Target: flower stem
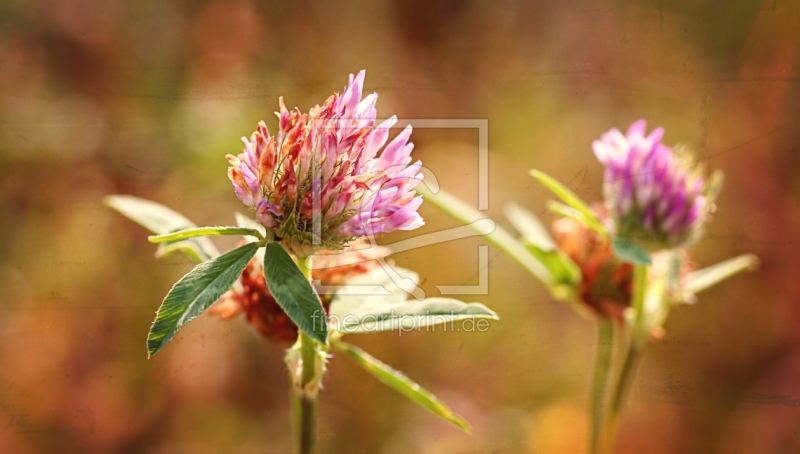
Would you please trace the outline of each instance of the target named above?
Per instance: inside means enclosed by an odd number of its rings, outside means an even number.
[[[604,404],[605,393],[609,375],[612,358],[614,325],[612,321],[604,318],[599,320],[598,327],[598,341],[596,362],[592,396],[591,411],[591,417],[592,423],[591,428],[590,451],[593,454],[599,453],[600,437],[603,422]]]
[[[295,417],[296,445],[298,454],[309,454],[314,452],[316,424],[316,398],[308,395],[301,390],[293,389],[293,399],[294,401],[293,410]],[[316,342],[302,332],[300,332],[301,351],[303,359],[303,386],[307,381],[307,369],[311,370],[311,377],[313,377],[315,347],[312,343]],[[311,356],[307,356],[307,351],[311,351]],[[305,365],[311,364],[310,368]]]
[[[604,439],[605,447],[605,452],[610,453],[613,446],[614,437],[622,408],[627,392],[632,380],[641,355],[642,349],[633,342],[629,347],[624,361],[615,392],[612,398],[608,417],[606,422]]]
[[[632,338],[613,394],[605,427],[603,441],[604,448],[603,452],[610,453],[612,448],[617,425],[627,392],[633,379],[644,345],[641,336],[635,334]],[[640,333],[644,320],[644,299],[647,285],[648,265],[636,264],[634,270],[632,296],[632,307],[634,311],[634,318],[631,332]]]
[[[319,347],[318,343],[307,335],[302,330],[298,330],[298,340],[300,347],[302,361],[301,384],[301,389],[293,391],[294,401],[293,410],[295,414],[296,446],[298,454],[309,454],[314,451],[316,423],[316,396],[305,392],[305,387],[315,376],[316,358]],[[305,266],[305,257],[297,257],[297,265],[307,279],[311,280],[311,270]]]

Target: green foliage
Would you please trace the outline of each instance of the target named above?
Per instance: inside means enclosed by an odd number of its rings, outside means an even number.
[[[455,425],[466,432],[471,432],[471,427],[463,418],[455,413],[434,395],[421,387],[402,373],[394,369],[370,355],[360,348],[338,340],[332,344],[335,348],[348,354],[363,368],[379,380],[421,406],[447,421]]]
[[[165,206],[148,200],[126,195],[110,195],[103,199],[104,204],[137,223],[151,232],[159,235],[187,229],[195,228],[197,226],[184,216]],[[194,262],[199,263],[219,255],[218,251],[208,238],[193,238],[189,239],[160,244],[156,253],[157,257],[162,257],[176,251],[181,252]]]
[[[651,264],[652,260],[649,252],[634,242],[627,238],[619,236],[612,238],[611,244],[613,251],[617,257],[625,261],[635,264]]]
[[[757,268],[759,262],[757,257],[751,254],[744,254],[693,272],[688,275],[683,290],[691,295],[698,293],[708,288],[741,272]]]
[[[292,321],[311,338],[323,344],[327,344],[327,337],[328,331],[325,313],[317,293],[307,278],[281,244],[273,242],[266,245],[264,260],[264,273],[270,292]]]
[[[553,213],[559,216],[572,219],[584,225],[587,225],[587,222],[584,216],[581,212],[562,203],[555,200],[550,200],[546,202],[546,208]]]
[[[530,174],[557,196],[567,205],[581,214],[583,222],[589,227],[597,231],[605,236],[608,234],[607,230],[599,220],[588,205],[565,186],[548,175],[538,170],[532,170]]]
[[[547,230],[533,214],[510,202],[506,207],[505,212],[508,219],[521,234],[523,243],[528,250],[540,263],[546,267],[560,285],[575,286],[581,281],[581,272],[579,268],[566,254],[559,250]]]
[[[150,357],[159,351],[174,337],[178,330],[191,321],[203,312],[234,284],[258,249],[258,244],[251,243],[230,251],[218,257],[206,261],[198,265],[178,281],[169,291],[157,313],[156,318],[150,330],[147,342]]]
[[[353,277],[346,282],[346,286],[353,288],[372,288],[376,290],[382,290],[382,294],[371,294],[365,295],[351,294],[347,291],[340,291],[334,296],[330,309],[330,316],[337,324],[331,328],[342,334],[366,333],[423,327],[470,319],[499,319],[496,313],[480,303],[465,303],[455,299],[439,297],[427,298],[421,301],[407,300],[408,294],[394,283],[388,274],[381,268],[376,268],[366,273]],[[418,276],[413,272],[399,268],[394,269],[403,276],[409,276],[414,283],[418,283]]]
[[[550,252],[556,250],[557,246],[545,227],[536,216],[519,206],[513,203],[508,203],[504,211],[508,219],[517,231],[519,231],[524,242],[532,245],[545,252]]]

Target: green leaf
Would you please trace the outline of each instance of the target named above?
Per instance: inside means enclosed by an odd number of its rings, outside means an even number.
[[[652,261],[649,252],[629,239],[628,238],[616,236],[611,241],[613,251],[617,257],[625,261],[636,264],[651,264]]]
[[[159,258],[165,257],[174,252],[181,252],[192,261],[199,264],[200,263],[211,258],[201,254],[200,250],[189,240],[181,240],[183,241],[172,242],[159,244],[156,253],[156,257]]]
[[[471,330],[476,328],[475,322],[467,329],[464,325],[454,326],[453,324],[458,321],[484,319],[498,320],[496,313],[480,303],[465,303],[451,298],[433,297],[421,301],[411,300],[400,306],[388,310],[371,310],[362,315],[349,314],[340,319],[336,318],[338,325],[334,328],[339,332],[345,334],[368,333],[397,330],[412,330],[435,325],[451,323],[450,327],[445,325],[444,331],[450,331]]]
[[[327,346],[327,325],[325,313],[318,295],[308,279],[280,243],[273,242],[266,245],[264,260],[264,273],[270,292],[292,321],[304,332],[310,337]]]
[[[421,387],[402,373],[392,368],[354,345],[340,341],[335,341],[334,347],[348,354],[363,368],[379,380],[411,400],[445,420],[455,425],[467,433],[471,433],[471,427],[463,418],[455,413],[434,395]]]
[[[753,270],[757,268],[759,261],[755,255],[749,254],[745,254],[710,266],[706,268],[698,270],[688,274],[683,290],[691,294],[696,294],[710,287],[739,273],[749,270]]]
[[[542,282],[549,287],[554,283],[554,279],[547,269],[534,258],[520,242],[500,226],[496,226],[493,232],[484,236],[486,240],[505,254]],[[414,189],[424,197],[425,201],[430,203],[457,220],[467,225],[476,226],[475,221],[487,217],[482,213],[476,210],[456,197],[443,190],[434,195],[423,183]]]
[[[153,233],[162,234],[193,227],[196,226],[182,215],[160,204],[148,200],[126,195],[111,195],[104,197],[103,202],[108,206],[141,225]]]
[[[196,225],[182,215],[160,204],[148,200],[126,195],[110,195],[103,199],[104,204],[156,234],[164,234],[196,227]],[[179,251],[183,253],[192,260],[198,263],[214,257],[219,256],[219,252],[208,238],[195,238],[168,244],[160,245],[155,256],[161,258],[172,252]]]
[[[574,287],[582,280],[582,274],[580,269],[568,255],[558,249],[551,251],[547,251],[543,250],[531,243],[526,242],[525,245],[533,256],[548,269],[555,278],[558,284]]]
[[[520,232],[524,241],[535,246],[542,251],[549,252],[557,249],[556,244],[544,226],[535,215],[513,203],[508,203],[505,208],[505,214],[516,230]]]
[[[148,240],[153,243],[171,242],[190,238],[208,236],[237,235],[248,235],[257,237],[259,239],[264,239],[259,231],[253,229],[237,227],[218,226],[216,227],[206,227],[192,228],[171,233],[152,236],[148,237]]]
[[[523,244],[533,256],[549,270],[559,284],[573,286],[580,282],[581,274],[579,267],[565,254],[558,249],[554,241],[540,221],[533,214],[510,202],[506,207],[505,212],[509,220],[522,235]]]
[[[544,173],[538,170],[533,170],[529,173],[541,183],[549,189],[565,203],[582,214],[587,226],[599,232],[605,236],[608,234],[607,230],[595,215],[589,206],[582,200],[565,186],[556,180]]]
[[[239,277],[258,248],[257,244],[251,243],[232,250],[218,257],[209,260],[198,265],[173,285],[157,312],[156,318],[150,330],[147,343],[150,357],[158,352],[174,337],[178,330],[191,321],[204,311],[232,286]]]
[[[408,294],[399,287],[381,267],[353,277],[346,281],[344,286],[340,286],[333,299],[329,310],[330,314],[331,328],[342,334],[367,333],[402,329],[406,330],[469,319],[498,319],[496,313],[480,303],[465,303],[455,299],[439,297],[428,298],[421,301],[407,300]],[[418,284],[418,274],[395,266],[395,272]],[[446,326],[445,330],[460,329]]]
[[[560,216],[573,219],[579,222],[584,225],[588,225],[585,216],[581,212],[562,203],[555,200],[549,200],[546,204],[546,208],[553,213]]]

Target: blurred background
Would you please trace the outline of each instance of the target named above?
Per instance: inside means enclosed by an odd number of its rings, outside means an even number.
[[[675,309],[667,324],[665,340],[650,345],[621,421],[618,453],[800,453],[800,245],[800,27],[800,3],[788,0],[504,1],[276,2],[233,1],[7,0],[0,2],[0,453],[290,453],[289,383],[282,360],[283,348],[264,341],[243,319],[223,321],[205,314],[190,324],[166,350],[148,361],[144,339],[162,297],[191,264],[178,255],[157,261],[143,229],[100,204],[104,194],[130,194],[162,202],[201,224],[230,225],[235,211],[244,211],[226,179],[225,153],[238,153],[259,119],[275,130],[278,96],[305,111],[345,85],[348,74],[367,69],[365,92],[379,92],[378,116],[423,119],[489,119],[490,204],[486,215],[507,228],[501,208],[511,200],[552,221],[544,206],[550,195],[526,174],[536,167],[562,180],[587,200],[600,200],[602,169],[591,153],[590,142],[611,127],[625,128],[639,117],[666,128],[666,143],[688,143],[710,169],[723,169],[727,180],[705,240],[692,250],[698,267],[749,251],[761,256],[762,267],[702,294],[696,305]],[[346,357],[333,357],[320,401],[319,453],[398,453],[551,454],[584,452],[588,428],[586,414],[595,347],[594,325],[576,315],[501,253],[490,249],[489,294],[462,297],[489,305],[503,317],[486,332],[352,335],[350,340],[430,389],[474,425],[474,435],[465,435],[377,382]],[[477,206],[478,131],[466,129],[419,129],[414,132],[415,156],[434,172],[443,188]],[[472,238],[397,254],[394,263],[421,273],[428,296],[438,295],[435,285],[478,284],[478,239]],[[432,207],[422,205],[425,228],[380,239],[387,243],[459,225]],[[223,250],[236,241],[214,240]]]

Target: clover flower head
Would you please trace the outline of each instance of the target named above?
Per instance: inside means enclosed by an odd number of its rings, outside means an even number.
[[[624,135],[617,129],[611,129],[592,145],[596,156],[605,167],[604,182],[604,194],[607,206],[610,210],[616,234],[633,240],[649,250],[666,249],[689,245],[700,236],[702,226],[713,208],[713,200],[719,187],[720,174],[715,174],[710,182],[706,180],[700,166],[695,165],[689,152],[682,148],[672,148],[662,144],[663,128],[657,128],[646,135],[646,121],[638,120],[632,124]]]
[[[365,70],[351,77],[342,94],[335,93],[321,106],[315,106],[306,114],[296,109],[289,111],[280,97],[278,134],[272,137],[262,121],[249,139],[243,138],[246,148],[237,156],[227,155],[230,164],[228,175],[238,199],[255,211],[256,218],[293,253],[305,256],[322,249],[340,249],[351,240],[361,237],[420,227],[424,223],[417,210],[423,199],[412,190],[421,179],[421,161],[412,162],[410,155],[414,145],[408,141],[413,128],[408,126],[387,144],[390,129],[398,120],[393,116],[376,126],[376,93],[362,98]]]

